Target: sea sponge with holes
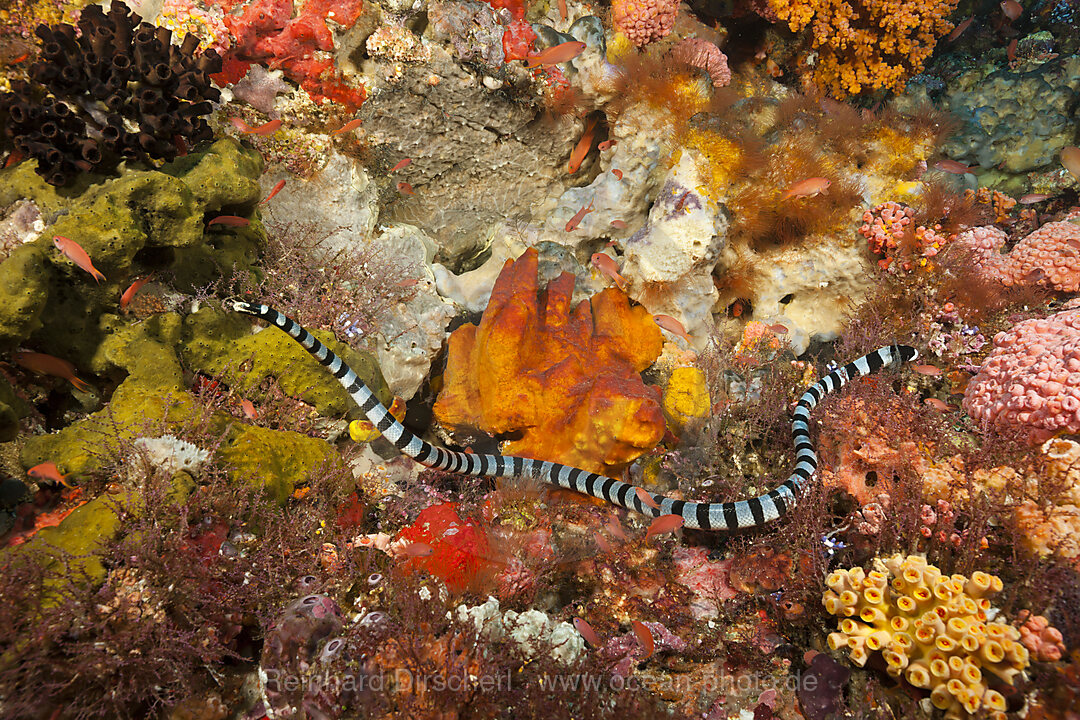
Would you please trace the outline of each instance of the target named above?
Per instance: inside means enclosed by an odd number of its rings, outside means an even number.
[[[623,291],[611,287],[574,307],[571,303],[575,277],[565,272],[541,292],[538,287],[538,253],[531,248],[515,261],[506,261],[479,325],[464,325],[451,333],[443,388],[433,408],[438,421],[454,431],[476,429],[509,439],[502,446],[503,453],[553,461],[600,473],[618,475],[626,465],[655,446],[666,432],[659,388],[644,384],[639,373],[654,362],[664,346],[660,330],[644,306],[633,306]]]
[[[930,699],[934,706],[945,711],[945,718],[963,718],[985,707],[991,718],[1004,717],[1005,697],[990,685],[1011,684],[1029,663],[1029,654],[1014,626],[986,619],[992,614],[989,597],[1002,590],[999,577],[976,571],[969,577],[957,574],[947,576],[920,555],[900,556],[874,560],[874,570],[866,574],[861,568],[836,570],[827,577],[823,602],[828,612],[841,618],[839,631],[829,634],[828,645],[833,651],[848,647],[850,660],[863,667],[872,652],[882,652],[890,675],[906,679],[913,686],[931,691]]]

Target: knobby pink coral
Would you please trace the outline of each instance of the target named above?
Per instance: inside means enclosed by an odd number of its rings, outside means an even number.
[[[731,72],[728,66],[727,57],[715,44],[700,38],[686,38],[677,43],[670,53],[674,60],[703,69],[708,73],[714,87],[722,87],[728,85],[731,80]]]
[[[968,385],[963,403],[965,411],[986,425],[1026,430],[1032,443],[1043,442],[1059,431],[1080,432],[1080,310],[1067,310],[1044,319],[1027,320],[995,336],[993,350],[977,374]]]
[[[890,268],[895,258],[895,251],[908,233],[912,233],[913,249],[923,258],[919,261],[925,265],[925,259],[936,255],[950,238],[940,234],[941,226],[936,224],[932,229],[921,225],[909,231],[914,215],[914,209],[889,200],[863,213],[863,224],[858,231],[869,241],[871,251],[885,256],[878,263],[881,268],[896,271],[895,267]],[[912,265],[909,260],[901,264],[903,270],[910,270]]]
[[[613,20],[615,28],[629,38],[633,44],[640,47],[664,37],[671,32],[679,4],[679,0],[614,0],[613,5]]]
[[[1043,285],[1059,292],[1080,292],[1080,225],[1065,220],[1046,224],[1019,241],[1009,253],[1001,255],[1000,251],[1008,238],[1004,231],[992,226],[978,227],[962,233],[958,238],[958,242],[974,251],[976,264],[985,275],[996,278],[1006,285]]]

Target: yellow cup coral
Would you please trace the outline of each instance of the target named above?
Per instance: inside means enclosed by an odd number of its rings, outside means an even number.
[[[1000,578],[984,573],[946,576],[922,556],[898,556],[874,560],[874,570],[866,574],[861,568],[836,570],[827,577],[823,603],[828,612],[841,618],[838,632],[830,633],[828,643],[831,650],[848,649],[850,659],[861,667],[868,661],[870,652],[882,652],[890,675],[906,679],[911,685],[931,691],[930,698],[935,707],[946,711],[945,718],[962,718],[984,708],[994,717],[1004,717],[1005,701],[1003,694],[989,687],[987,673],[1010,685],[1029,663],[1029,654],[1016,627],[997,621],[988,621],[989,597],[1003,589]]]

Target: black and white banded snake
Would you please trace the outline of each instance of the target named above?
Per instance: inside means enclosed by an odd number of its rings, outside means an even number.
[[[379,432],[405,454],[428,467],[475,476],[504,477],[533,477],[548,483],[587,494],[652,518],[672,514],[682,516],[684,528],[721,531],[743,530],[760,526],[780,518],[795,506],[799,489],[811,480],[817,468],[817,458],[809,432],[809,413],[824,396],[841,388],[852,378],[870,374],[887,365],[913,361],[919,356],[916,349],[905,344],[883,347],[832,371],[804,392],[793,410],[792,434],[795,451],[795,467],[787,480],[767,493],[751,499],[725,503],[700,503],[675,500],[644,490],[659,508],[644,503],[636,486],[588,471],[551,462],[519,457],[458,452],[431,445],[404,427],[375,396],[345,362],[294,320],[268,306],[233,300],[227,303],[234,311],[260,318],[284,331],[301,345],[336,378]]]

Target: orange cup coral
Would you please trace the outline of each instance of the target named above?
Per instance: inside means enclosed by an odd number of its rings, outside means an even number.
[[[619,475],[626,465],[655,446],[666,432],[659,387],[645,385],[639,376],[662,352],[663,340],[659,329],[645,307],[632,307],[624,292],[610,287],[571,309],[574,276],[565,272],[540,293],[538,286],[538,253],[531,249],[504,266],[479,325],[465,325],[451,333],[444,387],[433,408],[437,419],[451,429],[473,427],[495,435],[516,434],[519,438],[504,443],[503,453],[554,461],[600,473]]]
[[[812,36],[810,42],[815,60],[808,76],[818,88],[840,98],[880,89],[902,89],[907,78],[921,71],[925,60],[930,56],[938,39],[954,28],[948,17],[956,8],[958,0],[872,0],[856,3],[849,0],[767,0],[768,8],[795,33],[809,27]]]

